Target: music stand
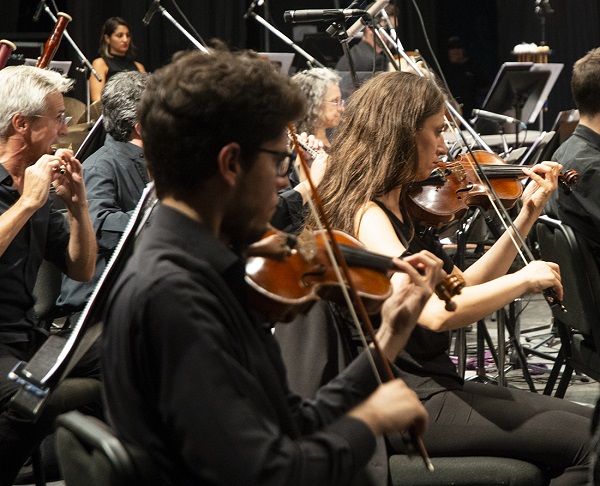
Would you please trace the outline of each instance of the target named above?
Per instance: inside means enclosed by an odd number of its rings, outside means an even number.
[[[562,69],[564,64],[555,63],[505,62],[500,68],[483,104],[484,110],[513,117],[526,123],[533,123],[541,112],[542,108]],[[475,125],[477,131],[483,132],[491,126],[479,119]],[[515,127],[517,145],[520,124],[516,122]]]

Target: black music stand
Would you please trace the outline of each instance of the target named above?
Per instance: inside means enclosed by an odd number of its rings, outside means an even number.
[[[542,108],[562,69],[563,64],[553,63],[507,62],[501,66],[483,104],[484,110],[509,116],[526,123],[533,123],[541,112]],[[481,133],[486,134],[486,132],[498,133],[498,127],[495,123],[482,120],[476,120],[475,129]],[[521,127],[519,122],[515,123],[516,145],[518,145],[518,134]]]

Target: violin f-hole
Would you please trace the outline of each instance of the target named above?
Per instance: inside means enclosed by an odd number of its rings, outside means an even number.
[[[325,275],[327,271],[327,266],[320,264],[316,266],[315,270],[310,271],[303,274],[300,279],[301,284],[306,288],[311,288],[312,284],[306,280],[311,277],[321,277]]]
[[[464,193],[469,193],[473,188],[473,183],[468,183],[464,188],[460,188],[456,190],[455,194],[456,194],[458,200],[462,200],[463,199],[463,195],[460,193],[466,192]]]

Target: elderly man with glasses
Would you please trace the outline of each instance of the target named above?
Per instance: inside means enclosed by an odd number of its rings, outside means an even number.
[[[32,450],[51,429],[54,407],[49,407],[35,423],[21,417],[9,408],[9,403],[19,386],[6,378],[7,374],[20,361],[28,361],[47,337],[46,331],[40,327],[33,310],[34,302],[33,289],[41,263],[46,258],[72,278],[83,281],[92,278],[96,257],[96,242],[88,210],[81,165],[70,150],[60,149],[53,153],[52,147],[67,131],[63,93],[70,89],[73,82],[54,72],[26,66],[4,68],[0,73],[0,458],[0,485],[10,485]],[[68,218],[55,209],[49,199],[51,185],[66,206]],[[98,373],[93,359],[85,371],[90,376]]]

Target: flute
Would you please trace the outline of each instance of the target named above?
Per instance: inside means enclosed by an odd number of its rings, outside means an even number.
[[[0,70],[4,68],[10,56],[15,49],[16,51],[16,45],[8,40],[2,39],[0,42]]]
[[[72,19],[71,15],[61,12],[57,12],[57,20],[53,29],[53,30],[45,44],[43,52],[37,62],[36,67],[46,69],[54,57],[54,56],[58,48],[67,25]]]

